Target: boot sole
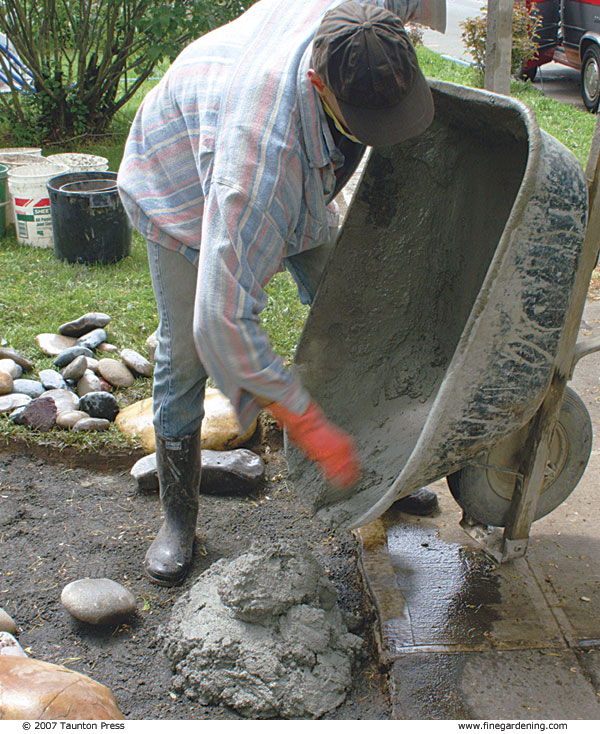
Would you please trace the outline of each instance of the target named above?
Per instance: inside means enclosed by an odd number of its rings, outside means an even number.
[[[172,577],[165,577],[154,575],[144,566],[144,573],[149,580],[158,585],[164,587],[171,587],[180,585],[184,580],[187,574],[188,569],[185,569],[180,575]]]

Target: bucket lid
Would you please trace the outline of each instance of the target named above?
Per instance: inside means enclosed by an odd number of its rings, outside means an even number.
[[[59,164],[51,163],[44,159],[38,163],[20,166],[11,169],[8,173],[9,182],[20,180],[25,181],[37,178],[47,178],[68,171],[67,167]]]
[[[108,163],[108,159],[104,157],[92,154],[78,153],[60,153],[48,156],[48,160],[68,166],[83,166],[91,168],[107,165]]]
[[[31,153],[4,153],[0,152],[0,163],[7,166],[9,168],[47,160],[40,155]]]

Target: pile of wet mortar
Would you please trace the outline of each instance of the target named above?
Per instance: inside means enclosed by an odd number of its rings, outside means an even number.
[[[175,605],[169,624],[159,633],[174,670],[174,688],[204,705],[218,703],[227,706],[248,717],[316,718],[334,709],[343,702],[352,684],[352,666],[363,647],[361,638],[349,632],[337,603],[337,591],[307,547],[277,543],[271,546],[257,547],[233,560],[219,560],[201,575],[193,586]]]

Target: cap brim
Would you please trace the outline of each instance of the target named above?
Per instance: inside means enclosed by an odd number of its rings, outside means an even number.
[[[415,78],[415,82],[411,90],[404,98],[401,103],[392,108],[370,109],[354,106],[338,101],[339,106],[349,130],[362,143],[372,146],[390,146],[421,134],[428,128],[434,118],[434,103],[429,86],[424,76],[419,70]]]

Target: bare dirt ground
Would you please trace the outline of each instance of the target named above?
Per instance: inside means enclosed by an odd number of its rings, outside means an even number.
[[[126,719],[240,719],[235,712],[222,706],[202,706],[172,692],[170,668],[156,641],[156,629],[168,619],[173,602],[218,558],[232,558],[247,550],[255,538],[308,544],[338,589],[340,607],[355,620],[352,631],[362,636],[369,650],[354,677],[354,683],[345,703],[325,719],[389,719],[390,707],[385,691],[385,676],[370,646],[374,618],[362,586],[354,538],[348,533],[330,533],[311,521],[287,486],[281,445],[255,447],[268,460],[265,487],[253,497],[237,498],[202,497],[192,573],[180,588],[168,589],[152,585],[142,573],[142,561],[146,549],[161,521],[157,495],[140,493],[127,469],[109,470],[110,459],[96,456],[83,457],[78,467],[11,447],[0,449],[0,605],[19,624],[18,640],[31,657],[67,666],[99,681],[111,689]],[[83,577],[109,577],[130,589],[137,598],[138,613],[129,623],[109,628],[97,628],[75,621],[60,604],[60,594],[65,584]]]

